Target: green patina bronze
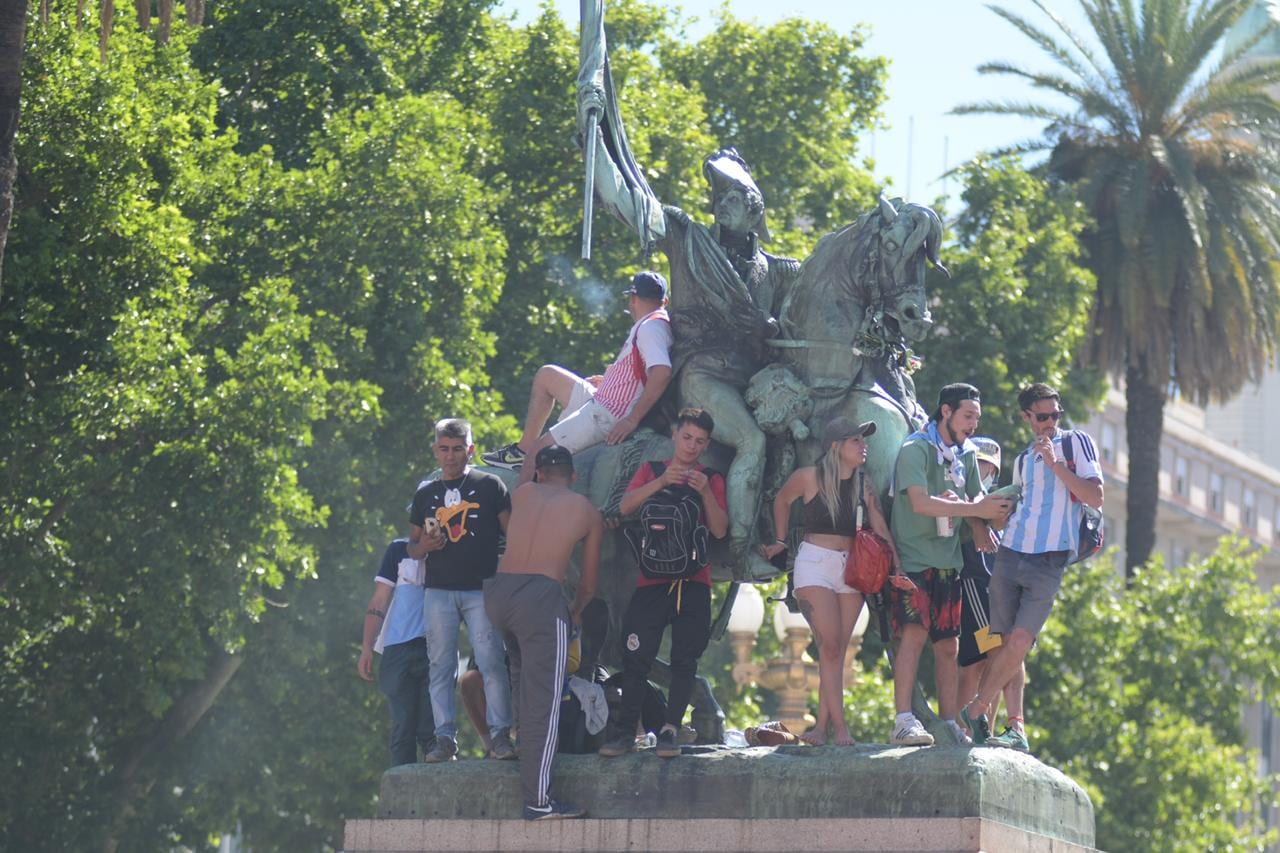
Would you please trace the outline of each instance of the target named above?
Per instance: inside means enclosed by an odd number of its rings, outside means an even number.
[[[936,214],[924,206],[886,200],[850,225],[824,237],[804,263],[766,253],[759,245],[768,239],[764,196],[744,159],[732,148],[714,152],[703,164],[712,192],[712,225],[704,225],[683,210],[659,201],[630,152],[610,72],[602,0],[583,0],[578,91],[579,130],[599,135],[586,141],[588,185],[601,205],[635,232],[642,252],[662,251],[670,263],[675,405],[707,408],[717,422],[713,438],[722,446],[730,520],[729,547],[722,569],[736,580],[765,580],[777,572],[753,547],[774,538],[766,509],[773,492],[797,464],[810,464],[821,452],[814,437],[828,419],[841,415],[876,421],[880,429],[872,444],[868,471],[883,492],[898,444],[923,418],[909,375],[911,342],[919,339],[931,325],[925,293],[926,261],[945,273],[937,257],[943,228]],[[615,474],[623,482],[630,470],[624,465]]]

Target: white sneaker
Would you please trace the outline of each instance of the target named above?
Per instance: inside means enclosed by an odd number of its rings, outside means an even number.
[[[904,722],[897,723],[890,739],[891,744],[909,746],[929,746],[934,744],[934,738],[924,727],[916,717],[912,716]]]

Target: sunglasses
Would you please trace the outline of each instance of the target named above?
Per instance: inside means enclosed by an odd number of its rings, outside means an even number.
[[[1032,414],[1037,422],[1042,423],[1050,420],[1057,421],[1066,413],[1062,410],[1057,410],[1052,412],[1042,413],[1033,413],[1027,410],[1027,414]]]

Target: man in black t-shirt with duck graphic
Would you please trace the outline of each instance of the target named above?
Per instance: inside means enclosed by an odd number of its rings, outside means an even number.
[[[469,466],[474,449],[471,426],[466,420],[445,419],[436,424],[433,452],[440,467],[440,476],[419,486],[410,508],[410,557],[425,558],[425,614],[427,647],[430,663],[430,697],[436,728],[436,746],[424,757],[427,762],[451,761],[457,753],[455,713],[459,630],[464,620],[484,686],[487,722],[491,735],[491,756],[501,760],[515,759],[516,753],[509,734],[512,724],[510,686],[503,643],[484,610],[482,584],[497,571],[499,535],[506,530],[512,503],[505,483],[497,477]]]

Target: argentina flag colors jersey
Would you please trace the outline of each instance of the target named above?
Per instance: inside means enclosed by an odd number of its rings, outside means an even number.
[[[1058,551],[1068,551],[1074,554],[1078,547],[1079,525],[1082,511],[1079,504],[1073,500],[1065,483],[1029,448],[1017,456],[1014,465],[1014,482],[1022,486],[1022,499],[1010,518],[1003,535],[1002,546],[1027,555]],[[1102,481],[1103,477],[1094,442],[1088,434],[1077,430],[1065,431],[1059,430],[1053,440],[1058,459],[1068,459],[1063,447],[1064,439],[1072,442],[1071,463],[1078,477]]]

